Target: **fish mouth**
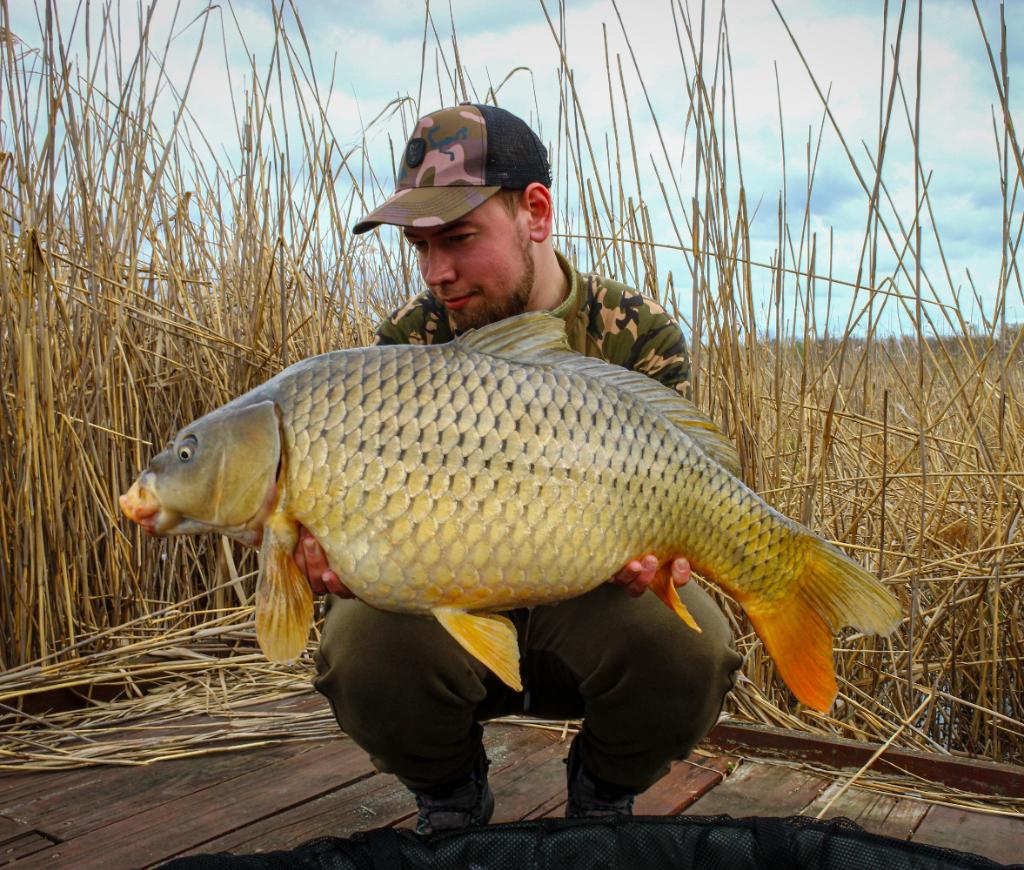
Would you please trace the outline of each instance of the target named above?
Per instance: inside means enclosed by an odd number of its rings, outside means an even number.
[[[119,496],[118,502],[122,512],[130,520],[141,526],[146,533],[152,536],[159,536],[166,533],[167,529],[174,524],[174,519],[168,512],[163,509],[157,496],[151,489],[141,484],[141,477],[135,481],[127,492]]]

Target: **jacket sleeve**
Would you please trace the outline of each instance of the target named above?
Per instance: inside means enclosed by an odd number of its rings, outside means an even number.
[[[674,389],[686,398],[691,398],[689,354],[684,336],[679,326],[658,303],[617,282],[601,280],[592,289],[589,330],[599,344],[602,355],[607,361],[644,374]]]
[[[635,370],[643,373],[674,389],[686,398],[691,398],[690,363],[688,350],[685,339],[678,325],[661,309],[661,316],[651,318],[660,322],[638,337],[633,354],[636,359]]]

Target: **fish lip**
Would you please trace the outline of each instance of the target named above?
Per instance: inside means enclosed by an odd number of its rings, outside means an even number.
[[[148,472],[144,472],[132,485],[130,489],[118,498],[120,508],[125,517],[140,526],[148,536],[159,537],[170,533],[180,520],[179,516],[172,511],[168,511],[161,503],[153,488],[149,484]]]
[[[158,508],[155,512],[134,520],[149,537],[163,537],[173,533],[174,529],[181,522],[181,517],[173,512]]]
[[[152,525],[149,521],[161,511],[161,505],[154,492],[145,485],[145,474],[142,474],[132,485],[128,491],[119,496],[118,503],[123,514],[130,520],[140,525]]]

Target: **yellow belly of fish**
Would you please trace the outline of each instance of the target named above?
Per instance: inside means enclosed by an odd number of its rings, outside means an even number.
[[[341,578],[360,598],[381,609],[428,613],[439,607],[456,607],[473,611],[494,611],[564,600],[586,592],[607,579],[639,552],[667,550],[664,541],[656,542],[648,529],[642,542],[635,539],[636,531],[629,522],[616,531],[592,505],[609,499],[598,496],[594,487],[563,473],[543,481],[523,478],[514,484],[504,479],[467,478],[466,473],[438,471],[433,487],[441,494],[431,498],[429,485],[411,500],[406,489],[364,491],[358,499],[348,494],[353,511],[335,525],[329,509],[326,518],[307,517],[304,523],[321,542]]]

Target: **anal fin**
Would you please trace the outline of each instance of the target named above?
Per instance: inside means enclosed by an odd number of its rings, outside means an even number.
[[[691,628],[700,634],[702,630],[691,613],[679,597],[678,592],[671,576],[671,560],[658,568],[652,583],[651,588],[659,598],[671,609]]]
[[[496,614],[472,614],[454,608],[440,607],[432,610],[433,615],[463,648],[494,672],[504,683],[517,692],[522,690],[519,663],[519,652],[516,630],[510,619]]]

